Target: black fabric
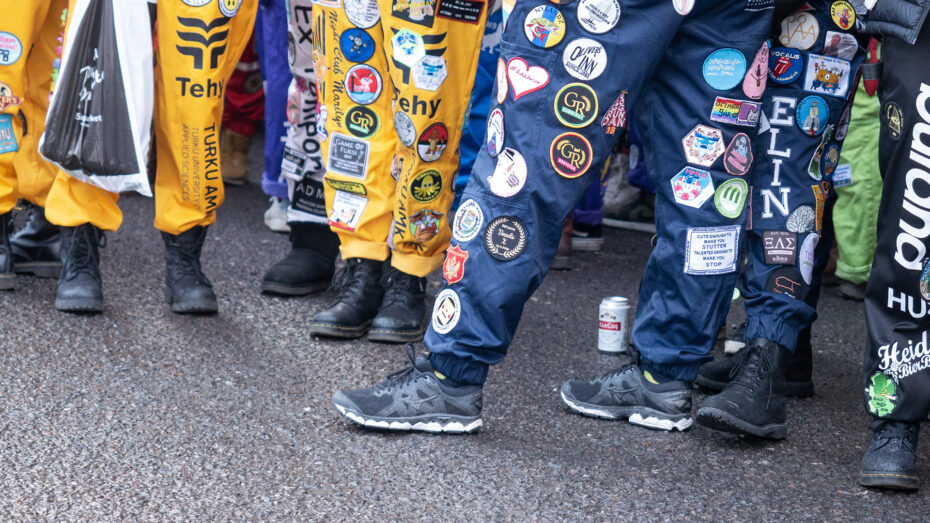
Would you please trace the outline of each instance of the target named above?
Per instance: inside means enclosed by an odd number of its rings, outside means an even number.
[[[913,44],[917,38],[921,28],[925,23],[930,7],[930,0],[879,0],[869,13],[865,27],[866,32],[899,38],[909,43]]]

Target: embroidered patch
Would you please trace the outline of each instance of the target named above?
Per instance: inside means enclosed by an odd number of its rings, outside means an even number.
[[[581,0],[578,5],[577,12],[578,22],[582,28],[591,33],[598,34],[602,34],[606,33],[615,27],[619,22],[621,15],[621,7],[618,0]]]
[[[852,5],[848,2],[844,0],[840,0],[832,3],[830,10],[831,17],[836,26],[843,30],[849,30],[854,26],[856,17],[855,11]]]
[[[889,136],[896,141],[900,138],[904,128],[904,115],[899,105],[893,101],[885,104],[882,116],[887,128]]]
[[[607,56],[604,48],[598,41],[588,38],[579,38],[570,42],[565,48],[562,55],[563,66],[570,75],[578,79],[589,81],[601,75],[606,68],[607,62]]]
[[[820,31],[819,23],[814,15],[803,11],[799,11],[783,19],[781,23],[781,33],[779,37],[779,41],[783,46],[806,50],[813,46],[817,41]]]
[[[327,169],[330,171],[361,179],[366,178],[369,156],[369,146],[367,142],[337,133],[332,133],[329,148],[328,164]]]
[[[357,195],[337,190],[334,197],[332,208],[328,221],[328,225],[350,232],[354,232],[359,224],[361,216],[368,202],[367,198]]]
[[[708,167],[714,164],[719,157],[724,154],[726,148],[723,137],[722,132],[718,129],[704,125],[697,125],[682,139],[682,143],[687,163]]]
[[[732,99],[718,96],[715,100],[710,117],[712,121],[747,127],[754,127],[758,125],[761,112],[761,103],[743,100]]]
[[[752,99],[760,99],[765,91],[768,74],[769,48],[769,43],[765,42],[757,53],[744,78],[742,88],[745,95]]]
[[[506,98],[508,91],[507,70],[507,66],[503,59],[499,58],[497,66],[496,80],[497,84],[497,94],[496,98],[498,104],[503,104]]]
[[[360,105],[365,105],[373,103],[380,96],[382,89],[382,79],[379,73],[372,67],[366,64],[357,64],[349,69],[346,74],[344,83],[347,94],[352,101]]]
[[[18,144],[16,138],[12,121],[12,115],[6,114],[0,114],[0,154],[18,151]]]
[[[363,183],[357,182],[335,180],[328,178],[324,178],[326,184],[335,189],[362,196],[367,196],[367,191]]]
[[[442,290],[437,296],[434,305],[431,323],[433,330],[440,334],[445,334],[451,331],[455,327],[459,320],[461,315],[461,306],[458,294],[451,289],[446,289]]]
[[[890,414],[895,410],[898,397],[895,383],[893,379],[882,373],[876,373],[871,376],[869,385],[865,390],[867,397],[867,405],[869,413],[875,416],[886,416]]]
[[[17,36],[9,32],[4,31],[0,31],[0,65],[11,65],[19,60],[23,52],[23,47],[21,42]]]
[[[378,5],[377,0],[343,0],[343,11],[350,22],[357,27],[364,29],[370,28],[377,24],[380,19],[380,11]]]
[[[422,209],[410,216],[409,221],[408,228],[413,237],[416,242],[425,243],[434,238],[438,233],[443,213],[429,209]]]
[[[786,221],[786,227],[789,231],[801,234],[802,233],[810,232],[815,230],[816,213],[813,207],[806,205],[802,205],[791,212]]]
[[[393,125],[400,142],[407,147],[411,147],[416,139],[417,136],[415,127],[413,122],[409,115],[401,111],[394,112],[393,121]]]
[[[423,203],[431,202],[437,198],[441,192],[443,185],[441,174],[438,170],[432,169],[428,169],[417,174],[410,185],[411,195],[416,201]]]
[[[418,140],[417,145],[417,151],[420,158],[425,162],[433,162],[439,159],[445,148],[448,142],[448,132],[446,126],[441,123],[433,123],[423,131]]]
[[[457,245],[451,246],[446,250],[446,256],[444,261],[442,274],[447,283],[451,285],[459,282],[463,279],[465,264],[470,254]]]
[[[713,52],[704,60],[702,71],[705,82],[716,90],[728,90],[739,84],[743,79],[747,69],[746,59],[742,52],[733,48],[723,48]]]
[[[445,58],[438,56],[426,55],[415,64],[412,69],[412,72],[415,88],[436,92],[448,76],[448,72]]]
[[[503,197],[510,197],[518,193],[523,187],[527,178],[527,166],[523,155],[514,149],[505,148],[497,158],[497,163],[493,175],[487,178],[490,190],[496,195]]]
[[[694,275],[707,275],[731,273],[736,271],[737,250],[740,225],[733,226],[688,228],[685,252],[684,273]]]
[[[374,41],[368,33],[361,29],[352,28],[345,31],[340,35],[340,49],[347,60],[355,62],[364,62],[368,60],[373,56],[376,46]]]
[[[299,182],[303,177],[307,159],[307,155],[300,150],[284,146],[281,168],[282,174],[286,177]]]
[[[769,61],[769,76],[772,81],[779,84],[786,84],[790,83],[798,78],[802,72],[804,63],[802,53],[796,49],[781,47],[776,47],[771,50]]]
[[[804,83],[804,89],[810,92],[843,98],[847,97],[850,72],[850,62],[842,59],[813,54],[809,54]]]
[[[353,135],[359,138],[364,139],[370,138],[378,131],[379,125],[379,119],[376,113],[372,110],[365,106],[354,106],[346,113],[345,120],[347,130]]]
[[[550,147],[550,158],[552,166],[558,174],[566,178],[576,178],[584,174],[592,163],[592,149],[590,143],[582,135],[568,131],[556,137]]]
[[[472,199],[468,199],[461,204],[455,213],[453,227],[453,238],[462,243],[468,242],[477,236],[480,230],[484,220],[484,215],[478,203]]]
[[[798,300],[803,300],[807,293],[808,287],[804,282],[801,274],[797,269],[788,267],[782,267],[771,272],[766,283],[765,290],[769,292],[783,294],[787,295]]]
[[[836,143],[832,142],[827,144],[822,155],[820,166],[820,171],[828,180],[832,178],[839,161],[840,151],[840,146]]]
[[[7,83],[0,82],[0,110],[3,110],[9,107],[17,106],[21,105],[22,101],[21,97],[14,95],[11,87]]]
[[[498,216],[489,222],[484,235],[484,246],[488,253],[497,260],[504,261],[511,261],[522,254],[527,244],[527,230],[524,224],[514,216]]]
[[[565,19],[558,9],[550,5],[539,5],[530,10],[524,21],[524,31],[527,39],[535,46],[543,48],[549,48],[554,46],[561,42],[565,34]]]
[[[554,110],[558,120],[565,126],[573,128],[582,128],[590,124],[596,117],[598,110],[598,102],[597,97],[593,89],[583,83],[572,83],[563,87],[557,94],[554,101]]]
[[[537,66],[531,66],[522,58],[516,57],[509,60],[507,64],[507,76],[513,89],[514,101],[530,93],[540,90],[548,84],[549,80],[549,74],[543,67]]]
[[[626,127],[625,97],[627,90],[623,90],[610,108],[605,114],[601,121],[601,125],[604,129],[606,135],[613,135],[617,128],[622,128]]]
[[[813,95],[804,98],[798,103],[795,118],[796,123],[801,130],[809,136],[818,136],[823,132],[829,119],[829,108],[827,102],[819,96]]]
[[[811,284],[815,260],[815,250],[819,240],[819,236],[815,233],[809,233],[805,239],[800,250],[799,268],[804,281],[807,285]]]
[[[743,212],[749,192],[748,184],[742,179],[730,179],[721,184],[715,191],[714,196],[715,205],[719,213],[724,217],[734,219],[739,217]]]
[[[798,238],[797,233],[786,231],[763,231],[762,236],[764,252],[764,260],[767,265],[795,265],[797,258],[797,242]]]
[[[728,173],[737,176],[743,176],[749,172],[753,161],[753,156],[750,138],[745,133],[738,133],[731,141],[724,154],[724,167]]]
[[[503,113],[500,108],[495,108],[489,115],[487,123],[486,142],[488,154],[492,157],[497,157],[500,153],[504,146],[504,120]]]
[[[690,167],[686,167],[672,178],[670,182],[674,197],[676,202],[682,205],[695,208],[699,208],[709,199],[714,195],[714,187],[711,174],[707,171]]]
[[[420,34],[404,28],[397,31],[391,39],[393,54],[393,59],[408,68],[411,68],[419,62],[426,54],[424,39]]]

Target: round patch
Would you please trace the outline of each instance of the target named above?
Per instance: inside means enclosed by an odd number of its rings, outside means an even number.
[[[502,261],[510,261],[518,257],[525,249],[527,242],[527,230],[524,224],[514,216],[498,216],[489,222],[484,235],[484,242],[487,252],[496,259]]]
[[[820,166],[820,171],[824,177],[831,179],[834,172],[838,164],[840,153],[840,146],[836,143],[830,142],[826,147],[821,157]]]
[[[549,0],[551,3],[562,6],[570,4],[574,2],[576,0]]]
[[[498,61],[496,77],[497,85],[497,94],[496,98],[498,104],[502,104],[505,100],[508,93],[507,68],[505,61],[503,59],[499,59]]]
[[[442,180],[440,172],[434,169],[428,169],[418,174],[413,180],[410,185],[410,191],[411,195],[416,201],[424,203],[435,200],[440,194],[442,187]]]
[[[598,112],[598,102],[597,97],[593,89],[583,83],[572,83],[563,87],[557,94],[554,101],[554,111],[559,121],[567,127],[580,128],[587,126],[594,120]]]
[[[558,174],[566,178],[575,178],[584,174],[590,166],[592,161],[592,151],[590,143],[582,135],[572,132],[568,132],[560,135],[554,139],[550,147],[550,158],[552,166]]]
[[[373,27],[380,20],[380,11],[376,0],[343,0],[343,9],[350,22],[357,27],[364,29]]]
[[[489,115],[487,124],[486,141],[488,154],[492,157],[497,157],[503,148],[504,138],[504,119],[502,111],[496,107]]]
[[[735,219],[741,215],[745,206],[747,197],[749,193],[749,187],[745,180],[741,179],[730,179],[721,184],[716,190],[714,194],[714,203],[719,213],[726,218]]]
[[[808,287],[804,282],[802,274],[797,269],[788,267],[783,267],[774,270],[770,274],[766,284],[765,290],[769,292],[784,294],[789,296],[798,300],[803,300],[807,293]]]
[[[458,322],[461,315],[461,306],[459,298],[456,292],[448,288],[441,291],[437,296],[434,305],[431,323],[433,330],[440,334],[445,334],[451,331]]]
[[[531,10],[527,15],[524,22],[524,31],[527,38],[533,45],[543,48],[549,48],[554,46],[561,42],[564,37],[566,28],[565,19],[558,9],[550,5],[539,5]]]
[[[676,12],[681,15],[685,16],[690,13],[694,6],[696,0],[672,0],[672,4]]]
[[[919,286],[919,291],[924,299],[930,301],[930,257],[924,263],[923,269],[920,277]]]
[[[753,160],[753,156],[750,138],[744,133],[738,133],[731,141],[724,154],[724,165],[727,172],[732,175],[739,176],[744,176],[750,170]]]
[[[840,29],[847,30],[851,29],[855,22],[856,16],[854,8],[849,2],[842,0],[834,2],[833,3],[830,8],[830,12],[832,20]]]
[[[901,137],[904,127],[904,115],[899,105],[894,102],[890,102],[885,105],[882,116],[888,130],[888,134],[893,140],[897,140]]]
[[[367,107],[363,106],[353,106],[346,114],[345,118],[347,130],[353,135],[359,138],[365,139],[369,138],[375,134],[379,127],[379,119],[376,113]]]
[[[819,236],[815,233],[809,233],[805,239],[799,252],[798,265],[804,281],[807,285],[811,284],[814,265],[815,249],[819,241]]]
[[[293,34],[288,32],[288,63],[290,67],[294,67],[296,60],[296,42]]]
[[[10,32],[0,31],[0,65],[10,65],[18,61],[23,52],[22,44],[18,37]]]
[[[503,197],[510,197],[518,193],[523,187],[527,178],[527,166],[524,158],[521,153],[511,148],[505,148],[498,157],[496,166],[493,175],[487,178],[490,190],[496,195]]]
[[[817,41],[820,31],[819,24],[815,16],[811,13],[802,11],[790,15],[784,18],[781,23],[781,32],[779,37],[779,41],[783,46],[805,50],[813,46]]]
[[[212,1],[213,0],[183,0],[184,3],[189,6],[194,7],[201,7],[206,5]]]
[[[806,233],[815,229],[816,219],[816,213],[814,208],[808,205],[802,205],[790,213],[786,222],[786,227],[788,231],[798,233]]]
[[[607,66],[607,57],[604,47],[597,41],[587,38],[578,38],[569,43],[564,50],[562,57],[563,65],[570,75],[581,80],[591,80],[601,75]]]
[[[462,243],[469,241],[477,236],[483,223],[484,217],[480,207],[473,199],[468,199],[459,206],[455,213],[453,225],[453,238]]]
[[[586,30],[591,33],[598,34],[603,34],[611,30],[618,24],[621,14],[621,7],[618,0],[581,0],[578,5],[577,10],[578,23]]]
[[[412,120],[405,112],[397,111],[393,117],[393,124],[397,135],[401,143],[407,147],[411,147],[416,139],[416,130]]]
[[[218,0],[219,8],[222,14],[228,18],[231,18],[235,16],[239,10],[242,4],[242,0]]]
[[[723,48],[715,51],[706,58],[703,64],[703,76],[706,83],[716,90],[729,90],[741,83],[746,73],[747,67],[746,59],[742,52],[733,48]]]
[[[780,84],[786,84],[791,82],[799,77],[803,69],[803,58],[802,54],[799,50],[785,47],[775,47],[770,51],[769,58],[769,78],[774,82]]]
[[[439,159],[448,142],[448,132],[446,126],[441,123],[433,123],[424,130],[417,142],[417,151],[420,158],[425,162],[433,162]]]
[[[376,47],[374,41],[366,31],[352,28],[343,32],[339,41],[341,50],[346,59],[355,62],[364,62],[370,59],[373,55]]]
[[[382,89],[382,79],[379,73],[371,66],[364,64],[357,64],[349,69],[346,74],[344,83],[347,94],[352,101],[361,105],[366,105],[374,102],[380,96]]]
[[[827,102],[821,97],[816,95],[812,95],[804,98],[798,103],[796,111],[796,123],[801,130],[809,136],[817,136],[821,134],[829,121],[829,108]]]

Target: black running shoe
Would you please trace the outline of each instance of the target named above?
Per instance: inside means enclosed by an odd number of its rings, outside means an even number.
[[[383,381],[369,388],[358,390],[337,392],[333,397],[333,403],[339,413],[351,421],[366,428],[402,431],[420,431],[434,433],[471,433],[481,428],[482,387],[477,385],[450,386],[437,376],[426,356],[416,354],[412,346],[408,344],[406,350],[411,365],[390,375]]]
[[[569,408],[584,415],[606,419],[627,419],[630,423],[650,428],[669,431],[675,429],[682,431],[687,429],[694,423],[691,417],[692,395],[690,384],[682,381],[673,381],[661,384],[651,382],[638,365],[630,364],[616,370],[597,377],[590,381],[568,380],[561,387],[561,398]]]
[[[919,424],[915,422],[900,422],[888,420],[878,420],[873,425],[874,432],[869,446],[862,460],[859,476],[859,484],[867,487],[906,490],[917,490],[919,486],[916,468],[916,450],[919,431]]]

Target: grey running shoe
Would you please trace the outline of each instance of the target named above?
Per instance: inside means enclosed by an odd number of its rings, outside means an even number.
[[[564,383],[561,389],[562,400],[573,410],[587,416],[609,419],[627,418],[630,423],[650,428],[669,431],[675,429],[682,431],[687,429],[694,423],[691,417],[692,393],[689,383],[681,381],[673,381],[661,384],[651,383],[638,365],[631,364],[588,381],[569,380]]]
[[[411,430],[435,433],[469,433],[478,430],[482,423],[480,416],[482,405],[482,387],[477,385],[451,386],[445,383],[435,375],[428,359],[423,355],[416,355],[412,346],[407,344],[407,354],[412,365],[390,375],[383,381],[369,388],[351,391],[339,391],[333,397],[333,403],[339,413],[351,421],[366,428],[405,431]]]

